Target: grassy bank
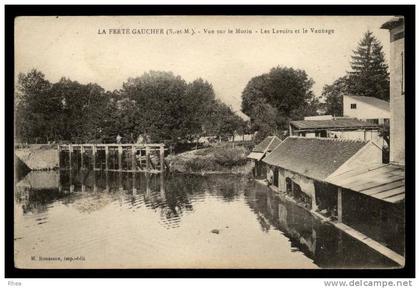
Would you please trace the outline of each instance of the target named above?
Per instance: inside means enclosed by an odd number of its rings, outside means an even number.
[[[21,144],[15,146],[15,156],[27,166],[31,170],[50,170],[58,168],[58,161],[57,144],[35,144],[25,145]]]
[[[242,146],[232,147],[232,144],[223,144],[225,145],[214,146],[207,148],[190,151],[176,155],[170,156],[167,159],[170,163],[171,170],[176,172],[191,173],[224,173],[247,174],[251,172],[252,164],[247,161],[248,149]]]

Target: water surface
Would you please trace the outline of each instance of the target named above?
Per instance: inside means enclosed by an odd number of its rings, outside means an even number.
[[[77,268],[235,268],[358,268],[395,267],[396,265],[360,242],[342,233],[329,224],[322,223],[305,210],[275,194],[268,188],[246,177],[221,175],[202,176],[196,175],[150,175],[139,173],[78,171],[31,172],[16,184],[15,203],[15,258],[17,267],[36,268],[42,267]]]

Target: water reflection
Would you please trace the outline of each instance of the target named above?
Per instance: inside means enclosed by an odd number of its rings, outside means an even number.
[[[356,240],[327,223],[323,223],[319,220],[314,218],[307,210],[287,200],[282,196],[270,191],[265,187],[261,185],[256,185],[251,189],[247,189],[247,203],[256,214],[259,220],[263,231],[267,231],[271,229],[275,229],[280,231],[290,239],[292,246],[297,250],[301,251],[310,258],[320,267],[327,268],[353,268],[398,267],[395,263],[379,254],[364,244]]]
[[[180,267],[261,267],[280,268],[395,267],[395,264],[381,256],[366,246],[338,231],[334,227],[316,220],[305,210],[276,195],[272,191],[248,178],[230,175],[172,175],[118,172],[66,170],[68,171],[31,172],[16,184],[16,204],[23,215],[15,220],[17,251],[26,257],[34,251],[38,253],[65,253],[77,251],[89,258],[94,267],[103,267],[104,263],[128,267]],[[212,234],[215,227],[219,233]]]
[[[31,172],[16,185],[16,201],[22,205],[23,213],[38,213],[46,211],[49,205],[57,201],[66,204],[71,204],[79,211],[83,213],[90,213],[103,208],[112,202],[116,201],[130,209],[138,209],[143,206],[159,212],[163,222],[170,228],[176,227],[184,213],[193,212],[193,202],[202,201],[207,193],[227,201],[232,201],[239,196],[239,191],[243,190],[247,180],[240,177],[186,175],[182,176],[158,174],[77,170],[66,170],[64,171],[47,171]]]

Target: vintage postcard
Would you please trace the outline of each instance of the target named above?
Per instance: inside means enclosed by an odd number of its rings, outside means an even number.
[[[15,88],[14,98],[15,176],[14,203],[14,266],[20,269],[184,268],[321,269],[400,269],[406,266],[405,166],[405,17],[397,15],[356,16],[18,16],[14,21]]]

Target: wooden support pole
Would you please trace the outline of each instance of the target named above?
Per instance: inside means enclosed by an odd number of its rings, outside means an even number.
[[[136,147],[133,145],[131,148],[131,166],[132,166],[131,168],[134,172],[136,169]]]
[[[81,169],[84,169],[84,149],[83,145],[80,146],[81,162]]]
[[[72,169],[72,156],[73,148],[71,144],[69,144],[69,161],[70,169]]]
[[[96,177],[97,176],[95,170],[93,170],[93,192],[95,193],[97,192],[97,188]]]
[[[343,217],[342,197],[342,188],[340,187],[338,187],[337,202],[337,221],[340,223],[342,223]]]
[[[118,147],[118,170],[122,170],[122,151],[123,153],[122,147],[120,144]]]
[[[150,153],[150,149],[147,145],[146,148],[146,170],[149,170],[150,168],[150,161],[149,157]]]
[[[137,194],[136,183],[136,178],[137,174],[136,173],[132,173],[132,194],[135,195]]]
[[[123,192],[122,177],[122,171],[120,170],[118,174],[118,185],[119,189],[118,189],[120,193]]]
[[[71,169],[70,168],[69,175],[69,189],[70,193],[73,193],[74,191],[73,178],[73,174]]]
[[[62,185],[61,176],[61,172],[62,171],[58,170],[58,179],[59,179],[58,183],[59,181],[58,186],[58,190],[61,194],[62,190]]]
[[[291,183],[291,193],[294,198],[295,192],[295,185],[293,181],[291,180],[290,179]]]
[[[61,148],[59,144],[57,147],[57,152],[58,150],[57,154],[58,152],[58,168],[62,167],[61,166],[60,155],[61,157],[60,153],[61,155],[60,151],[61,153]]]
[[[96,168],[96,146],[94,145],[92,145],[92,160],[93,170],[97,169]]]
[[[150,175],[149,173],[145,173],[146,183],[146,196],[149,197],[150,195],[150,188],[149,179]]]
[[[312,202],[311,205],[311,209],[312,211],[316,211],[317,209],[316,196],[316,192],[315,187],[311,198]]]
[[[108,164],[109,166],[109,159],[108,161],[109,155],[109,150],[108,146],[105,146],[105,170],[108,170],[109,169]]]
[[[164,147],[162,144],[160,147],[160,172],[163,173],[164,171]]]
[[[161,197],[162,199],[166,199],[165,188],[164,173],[160,173],[159,178],[160,176],[160,191]]]

